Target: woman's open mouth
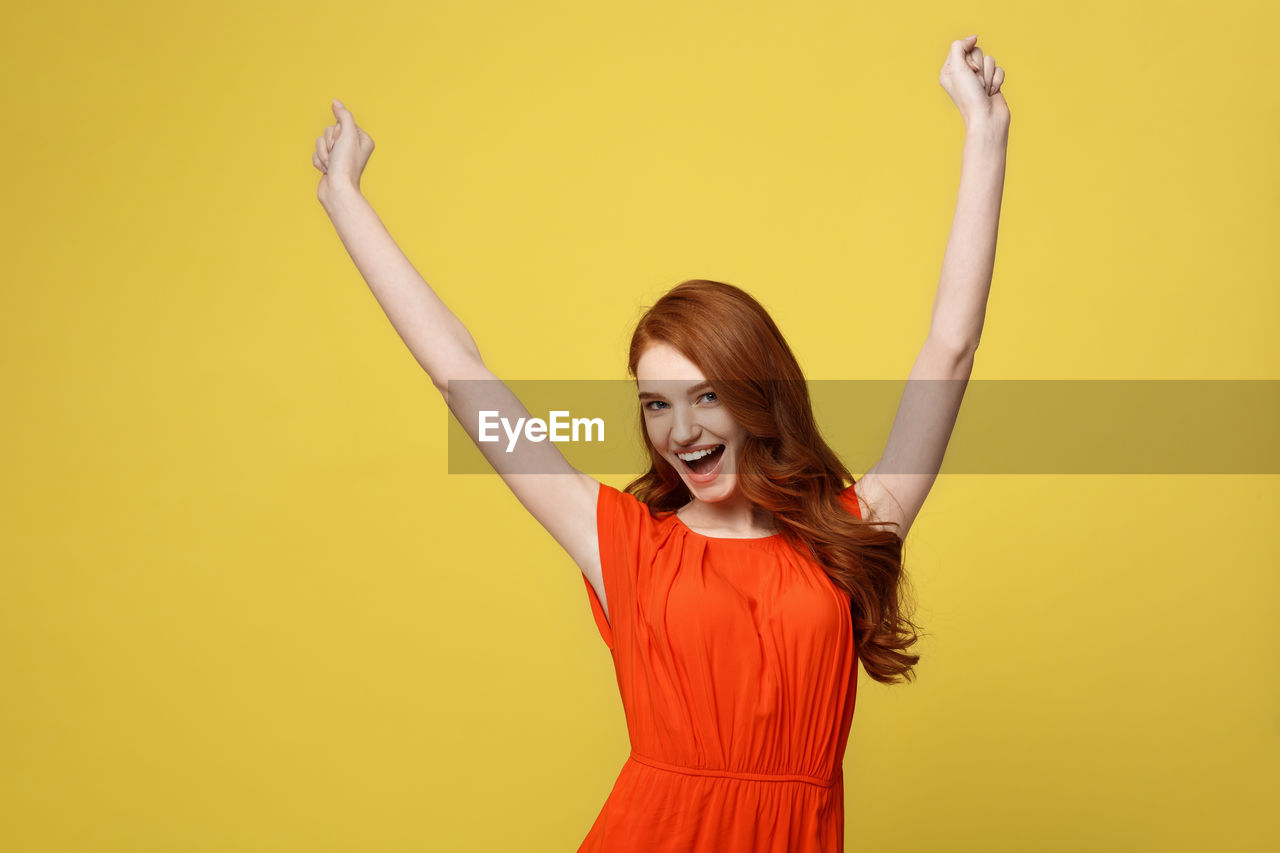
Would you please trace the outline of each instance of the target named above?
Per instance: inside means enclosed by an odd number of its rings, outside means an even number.
[[[685,453],[680,453],[676,456],[681,460],[690,479],[696,483],[704,483],[709,482],[717,476],[722,465],[724,457],[725,445],[721,444],[711,448]]]

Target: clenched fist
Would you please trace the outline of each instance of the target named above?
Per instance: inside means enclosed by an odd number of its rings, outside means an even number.
[[[1010,119],[1009,108],[1000,90],[1005,77],[1003,68],[997,67],[994,59],[976,46],[977,35],[953,42],[940,73],[939,82],[959,109],[968,128],[976,121],[992,121],[1007,127]]]
[[[317,192],[322,203],[330,191],[340,184],[345,188],[359,189],[360,178],[375,147],[373,139],[362,129],[356,125],[353,116],[336,98],[331,105],[338,124],[326,127],[322,136],[316,139],[316,151],[313,155],[313,164],[323,174]]]

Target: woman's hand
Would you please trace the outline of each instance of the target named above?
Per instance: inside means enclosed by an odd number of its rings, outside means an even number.
[[[975,122],[991,121],[1007,127],[1011,117],[1008,106],[1000,89],[1004,79],[1004,69],[996,66],[993,57],[984,55],[976,45],[977,34],[954,42],[940,73],[939,82],[959,109],[967,127],[972,127]]]
[[[336,188],[359,190],[360,177],[375,147],[373,139],[362,129],[357,126],[351,114],[336,98],[331,105],[338,123],[325,128],[323,136],[316,139],[316,151],[313,155],[313,165],[323,173],[317,192],[322,203],[330,191]]]

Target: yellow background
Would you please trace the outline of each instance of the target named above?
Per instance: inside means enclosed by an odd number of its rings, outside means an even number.
[[[7,851],[576,850],[602,805],[629,749],[610,660],[593,624],[579,571],[493,476],[447,476],[444,405],[387,322],[317,203],[311,154],[339,96],[378,143],[363,188],[408,256],[472,330],[491,368],[507,378],[622,378],[628,335],[642,308],[683,278],[715,278],[743,286],[769,307],[811,378],[904,378],[924,337],[955,201],[964,124],[936,78],[951,41],[972,33],[1006,71],[1012,125],[996,273],[975,378],[1278,378],[1276,8],[1270,3],[951,4],[739,3],[47,3],[8,8],[3,137],[5,280],[0,307],[6,461],[0,508],[0,846]],[[1280,713],[1276,476],[943,476],[908,539],[907,560],[925,630],[918,683],[888,688],[863,677],[845,769],[850,851],[1274,850]],[[846,461],[860,475],[880,449]]]

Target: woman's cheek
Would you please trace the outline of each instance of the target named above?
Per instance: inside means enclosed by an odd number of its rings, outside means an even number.
[[[646,423],[646,429],[650,441],[656,448],[664,448],[664,438],[663,431],[655,424],[651,417]]]

